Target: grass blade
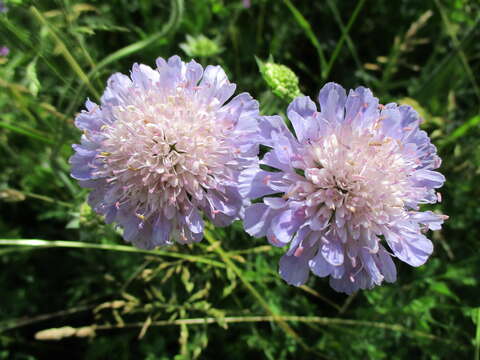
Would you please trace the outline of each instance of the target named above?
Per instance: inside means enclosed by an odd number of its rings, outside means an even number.
[[[225,266],[223,263],[200,256],[195,255],[178,253],[170,251],[156,250],[145,250],[136,248],[131,246],[110,244],[102,244],[71,241],[55,241],[36,239],[0,239],[0,246],[12,246],[38,248],[50,248],[54,247],[59,248],[70,248],[91,249],[112,251],[145,254],[153,256],[162,256],[181,259],[186,261],[204,263],[213,266],[224,268]]]
[[[55,41],[57,45],[65,59],[72,69],[82,81],[88,88],[93,95],[98,99],[100,96],[96,89],[93,86],[90,81],[88,76],[84,72],[60,37],[48,22],[45,17],[33,6],[29,8],[33,14],[41,24],[47,28],[52,37]]]
[[[331,70],[343,46],[343,44],[348,37],[348,34],[358,15],[365,4],[366,0],[359,0],[345,28],[342,28],[342,35],[340,39],[337,43],[333,53],[326,67],[324,74],[323,73],[325,80],[329,75]]]
[[[23,135],[27,136],[33,139],[41,141],[51,145],[55,144],[56,143],[52,140],[48,138],[38,134],[36,130],[30,129],[28,129],[24,127],[20,127],[9,124],[2,121],[0,121],[0,127],[17,133]]]
[[[318,56],[320,61],[321,75],[322,79],[326,79],[325,73],[327,66],[327,62],[322,48],[317,38],[312,29],[310,24],[305,18],[293,4],[290,0],[284,0],[284,2],[291,12],[299,26],[301,27],[310,41],[317,51]]]
[[[331,0],[326,0],[331,10],[335,20],[342,31],[342,35],[345,34],[345,40],[353,58],[356,65],[359,71],[364,72],[362,64],[359,58],[354,44],[349,34],[349,29],[346,28],[343,22],[339,11],[335,1]]]
[[[439,11],[447,33],[451,39],[455,47],[459,49],[458,54],[459,56],[465,71],[473,87],[475,93],[479,102],[480,102],[480,90],[475,77],[471,68],[468,62],[468,60],[463,50],[461,49],[459,40],[455,34],[451,24],[446,14],[444,9],[439,0],[435,0],[435,3]]]
[[[439,148],[442,148],[447,145],[453,142],[462,137],[472,128],[477,127],[480,123],[480,115],[478,115],[471,118],[467,121],[458,127],[451,133],[442,139],[439,143]]]

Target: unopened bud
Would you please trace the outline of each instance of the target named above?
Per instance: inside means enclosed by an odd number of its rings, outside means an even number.
[[[257,62],[262,76],[274,94],[288,102],[301,95],[299,87],[299,81],[297,76],[291,69],[284,65],[274,63],[272,60],[264,63],[257,59]]]

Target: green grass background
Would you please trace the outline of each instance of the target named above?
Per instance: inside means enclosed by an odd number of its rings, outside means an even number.
[[[9,0],[9,13],[0,14],[0,44],[11,48],[8,57],[0,58],[0,333],[0,359],[254,359],[479,359],[480,335],[480,246],[479,236],[480,208],[480,114],[480,3],[475,0],[325,0],[253,0],[247,9],[241,0],[137,0],[93,1],[55,0],[35,1]],[[324,82],[335,81],[346,87],[369,86],[381,101],[414,105],[424,119],[423,126],[439,149],[447,182],[442,190],[443,202],[433,208],[450,216],[442,231],[431,234],[436,250],[426,265],[415,269],[398,262],[399,282],[349,296],[332,291],[327,280],[311,276],[306,286],[296,289],[279,280],[276,267],[283,250],[270,247],[264,239],[252,239],[245,234],[239,222],[225,229],[209,229],[202,243],[184,247],[175,246],[148,253],[136,250],[123,242],[114,228],[107,226],[85,204],[86,193],[69,176],[68,158],[72,153],[71,144],[78,141],[80,132],[73,127],[73,119],[87,97],[97,101],[109,75],[116,71],[127,73],[134,61],[152,65],[157,56],[168,57],[177,53],[185,60],[193,56],[204,65],[221,64],[241,91],[248,91],[260,101],[262,114],[283,114],[288,102],[275,96],[260,74],[255,57],[287,65],[299,76],[301,92],[315,98]],[[39,331],[67,326],[74,328],[47,333]],[[42,334],[58,340],[41,340]]]

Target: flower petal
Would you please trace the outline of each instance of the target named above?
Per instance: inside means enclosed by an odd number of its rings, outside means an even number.
[[[319,99],[322,114],[326,120],[332,123],[338,122],[342,122],[344,118],[344,114],[345,110],[344,108],[346,99],[346,92],[344,88],[337,84],[332,82],[329,82],[320,90]]]
[[[295,99],[288,107],[287,112],[288,117],[292,123],[295,130],[295,133],[299,142],[302,142],[309,138],[316,138],[318,132],[317,123],[312,117],[317,113],[317,109],[315,104],[309,97],[305,96],[300,96]]]
[[[301,286],[308,280],[309,268],[306,260],[302,257],[283,255],[280,260],[279,267],[279,274],[288,284],[296,286]]]

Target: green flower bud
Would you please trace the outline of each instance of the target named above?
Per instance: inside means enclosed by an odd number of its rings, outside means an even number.
[[[257,59],[257,61],[262,76],[275,95],[288,102],[301,95],[298,78],[292,70],[285,65],[277,64],[270,60],[268,62],[264,63]]]

